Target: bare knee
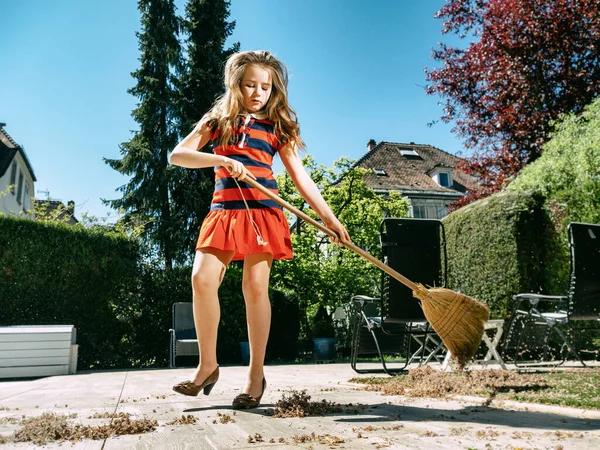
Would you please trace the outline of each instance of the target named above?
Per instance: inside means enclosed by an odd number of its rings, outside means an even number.
[[[201,270],[194,268],[192,275],[192,286],[195,294],[210,293],[218,291],[218,289],[223,279],[225,271],[225,267],[219,272],[214,273],[214,271],[205,270]]]
[[[259,280],[252,277],[244,278],[242,283],[242,287],[244,298],[246,302],[258,302],[268,298],[268,284],[263,283]]]

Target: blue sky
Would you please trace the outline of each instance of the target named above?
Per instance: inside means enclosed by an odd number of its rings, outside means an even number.
[[[267,49],[283,60],[290,70],[289,96],[291,104],[298,114],[308,153],[327,167],[344,155],[357,160],[364,154],[368,140],[430,144],[452,153],[463,151],[462,143],[450,132],[451,126],[440,122],[429,128],[427,124],[441,115],[440,99],[424,94],[425,77],[424,68],[435,65],[429,54],[438,41],[450,42],[454,37],[441,35],[441,21],[432,17],[445,1],[380,0],[369,2],[358,0],[231,0],[231,19],[237,22],[230,42],[240,42],[242,50]],[[126,92],[135,83],[130,73],[138,67],[139,50],[135,32],[139,30],[139,12],[135,0],[2,0],[3,23],[0,32],[3,49],[0,77],[0,121],[7,124],[5,129],[26,151],[36,174],[36,198],[46,198],[46,190],[52,199],[75,202],[77,218],[84,212],[94,216],[115,218],[117,214],[101,203],[101,198],[118,198],[117,188],[129,180],[108,167],[101,158],[120,158],[119,144],[130,139],[137,125],[130,116],[137,100]],[[176,0],[179,14],[184,14],[186,0]],[[283,170],[278,159],[274,167],[277,173]]]

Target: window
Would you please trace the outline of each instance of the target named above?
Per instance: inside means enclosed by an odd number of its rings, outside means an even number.
[[[453,185],[452,174],[451,169],[440,169],[442,170],[436,168],[430,175],[432,178],[439,186],[449,188]]]
[[[414,149],[410,148],[399,148],[399,151],[402,156],[407,156],[420,157],[420,156]]]
[[[448,214],[447,207],[443,204],[437,201],[425,200],[412,205],[412,215],[414,218],[429,219],[441,219]]]
[[[438,175],[439,179],[439,182],[440,186],[445,187],[450,187],[449,174],[444,172],[440,172]]]
[[[446,206],[438,206],[436,209],[436,213],[437,219],[441,219],[448,215],[448,210]]]
[[[22,171],[19,170],[18,186],[17,191],[17,197],[16,199],[19,204],[21,204],[21,197],[23,189],[23,175]]]
[[[29,183],[25,183],[24,191],[23,206],[23,211],[27,212],[30,208],[30,190]]]
[[[427,218],[427,210],[425,206],[423,205],[414,205],[413,208],[413,217],[416,218]]]
[[[15,194],[15,189],[14,187],[16,183],[16,176],[17,162],[15,161],[14,160],[11,169],[10,181],[9,185],[11,186],[10,190],[13,195]]]
[[[381,176],[386,176],[388,175],[384,169],[377,168],[373,168],[373,171],[376,175]]]

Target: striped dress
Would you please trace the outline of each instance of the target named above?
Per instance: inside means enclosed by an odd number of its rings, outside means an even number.
[[[196,249],[211,248],[235,252],[233,260],[242,260],[245,255],[260,253],[271,253],[274,259],[289,259],[293,257],[288,223],[281,207],[258,190],[243,182],[234,180],[225,167],[217,166],[215,170],[215,188],[209,212],[202,225],[197,243]],[[276,194],[278,193],[272,169],[273,158],[282,146],[274,131],[274,123],[254,115],[241,116],[239,126],[234,129],[231,145],[219,146],[219,130],[214,130],[211,134],[215,154],[226,156],[241,162],[256,177],[258,182]]]

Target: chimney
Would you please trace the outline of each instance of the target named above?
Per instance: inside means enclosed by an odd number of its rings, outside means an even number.
[[[376,146],[377,145],[375,140],[371,138],[367,144],[367,148],[369,152],[373,150]]]
[[[68,205],[67,208],[71,214],[74,214],[75,205],[74,201],[70,200],[72,201],[68,201]]]

